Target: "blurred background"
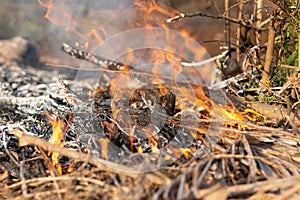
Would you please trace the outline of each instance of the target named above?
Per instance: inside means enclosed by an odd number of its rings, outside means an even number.
[[[150,23],[154,26],[162,26],[166,24],[165,20],[169,17],[179,12],[190,12],[201,11],[208,14],[219,15],[223,14],[224,10],[224,1],[214,0],[175,0],[171,1],[163,0],[159,1],[149,0],[145,1],[141,0],[114,0],[110,1],[102,0],[91,0],[87,1],[73,0],[65,0],[61,1],[55,0],[40,0],[36,1],[28,0],[1,0],[0,15],[0,39],[8,39],[17,36],[21,36],[26,38],[33,42],[38,48],[41,62],[51,65],[66,63],[71,57],[61,53],[61,44],[65,42],[87,48],[88,50],[99,41],[119,32],[137,27],[141,27]],[[219,46],[224,44],[224,34],[225,24],[223,20],[219,20],[200,17],[182,19],[173,24],[167,24],[168,28],[185,32],[203,46],[212,57],[220,53]],[[235,0],[231,0],[230,3],[233,7],[231,11],[231,16],[237,19],[237,14],[238,6],[233,6],[240,1]],[[253,1],[248,1],[243,10],[253,11]],[[148,14],[149,6],[160,7],[163,11],[155,10]],[[236,32],[236,25],[231,25],[232,32],[231,36],[233,40]]]

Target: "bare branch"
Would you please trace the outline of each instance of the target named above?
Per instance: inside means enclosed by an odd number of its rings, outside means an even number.
[[[107,59],[99,56],[94,55],[91,53],[80,50],[69,45],[65,43],[63,43],[62,46],[62,50],[66,53],[72,56],[72,57],[88,61],[89,62],[99,66],[104,69],[108,69],[118,71],[128,71],[126,70],[133,68],[125,64]]]
[[[216,15],[208,14],[198,11],[199,12],[191,13],[180,13],[180,14],[166,20],[168,24],[169,23],[174,22],[180,19],[188,17],[197,17],[195,16],[205,17],[222,20],[225,20],[234,23],[239,24],[248,28],[254,29],[256,30],[260,30],[262,31],[267,29],[259,27],[248,25],[245,21],[232,18],[224,16],[225,15]]]

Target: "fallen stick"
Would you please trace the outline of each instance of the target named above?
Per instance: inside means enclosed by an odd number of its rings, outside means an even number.
[[[214,191],[212,190],[213,188],[198,190],[194,190],[193,192],[195,196],[195,198],[200,199],[201,199],[207,195],[211,194],[212,192],[218,193],[219,192],[223,192],[224,196],[233,198],[243,196],[247,196],[251,195],[255,196],[255,194],[259,192],[263,194],[272,191],[272,189],[275,194],[275,191],[280,189],[281,190],[280,194],[277,194],[278,198],[285,195],[289,192],[288,189],[298,185],[297,184],[300,180],[300,176],[298,175],[299,176],[295,176],[284,178],[280,178],[263,181],[253,183],[236,185],[232,186],[219,187],[215,190]],[[299,194],[294,193],[294,195],[300,196],[299,195]]]
[[[78,161],[87,162],[95,166],[101,170],[112,173],[125,175],[132,178],[136,178],[141,175],[136,169],[132,169],[123,165],[122,165],[105,160],[96,157],[92,155],[89,155],[65,148],[56,146],[50,143],[43,139],[27,134],[22,131],[18,129],[15,129],[10,132],[15,135],[19,138],[19,145],[22,146],[33,145],[38,146],[47,151],[52,152],[56,152],[62,155],[73,159]],[[171,182],[169,178],[157,171],[150,173],[145,173],[144,175],[147,181],[157,184],[162,184],[166,183]]]
[[[195,62],[189,63],[185,62],[181,62],[182,65],[186,67],[199,67],[203,65],[207,64],[211,62],[213,62],[220,59],[224,57],[226,57],[227,53],[228,55],[228,50],[225,51],[221,54],[217,56],[204,60],[205,61]]]
[[[100,56],[93,55],[92,53],[87,52],[80,50],[65,43],[63,43],[61,49],[62,47],[62,51],[72,56],[72,57],[88,61],[89,62],[99,66],[100,67],[104,69],[106,69],[118,71],[127,71],[127,70],[132,68],[131,66],[118,62],[107,59]]]
[[[230,85],[230,83],[238,84],[236,83],[243,80],[246,80],[245,76],[250,76],[252,72],[252,70],[248,70],[250,71],[246,71],[235,76],[220,82],[214,84],[208,87],[208,89],[221,89],[226,87]]]

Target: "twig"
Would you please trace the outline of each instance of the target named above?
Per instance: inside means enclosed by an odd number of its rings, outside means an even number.
[[[230,27],[230,23],[227,19],[225,22],[225,36],[226,44],[229,50],[231,47],[231,36],[230,31],[231,33]],[[225,17],[228,18],[230,17],[229,2],[229,0],[225,0]]]
[[[197,185],[200,186],[202,184],[203,180],[205,177],[205,176],[208,172],[214,160],[212,157],[207,163],[203,170],[201,174],[198,178],[197,181]]]
[[[14,165],[15,163],[15,166],[20,168],[20,165],[17,160],[14,156],[9,149],[10,148],[5,148],[5,151],[11,160]]]
[[[287,81],[282,87],[278,93],[280,95],[287,89],[291,87],[293,85],[291,81]]]
[[[300,20],[298,19],[287,10],[281,3],[283,3],[286,1],[271,0],[273,4],[274,4],[280,8],[284,13],[292,19],[299,24],[300,24]]]
[[[181,64],[186,67],[198,67],[209,63],[217,60],[222,58],[226,56],[228,52],[228,50],[225,51],[221,54],[217,56],[207,59],[203,61],[190,63],[182,62]]]
[[[233,186],[228,187],[227,190],[229,194],[230,197],[238,197],[241,195],[248,195],[253,194],[261,190],[262,187],[268,185],[272,186],[274,188],[284,188],[284,186],[297,184],[300,180],[300,176],[292,176],[294,177],[289,177],[281,179],[275,179],[254,183],[241,185]]]
[[[240,81],[245,80],[245,76],[249,76],[252,72],[252,70],[250,70],[239,74],[235,76],[225,80],[218,83],[216,83],[208,87],[208,89],[221,89],[226,87],[231,83],[236,83]]]
[[[247,54],[246,52],[246,55],[243,61],[242,68],[242,69],[246,70],[246,66],[248,58],[249,58],[252,63],[253,63],[253,60],[251,58],[251,54],[255,52],[257,49],[261,48],[261,46],[255,45],[257,46],[253,46]]]
[[[300,69],[300,21],[298,24],[298,69]]]
[[[69,180],[74,181],[74,180],[87,182],[94,183],[94,184],[102,187],[105,186],[106,183],[103,181],[95,179],[89,178],[82,176],[75,176],[77,177],[72,176],[62,175],[63,176],[55,177],[42,177],[34,178],[26,180],[25,180],[21,182],[14,183],[6,187],[9,189],[18,187],[23,184],[24,181],[27,184],[39,182],[40,183],[58,181],[62,181],[66,180],[67,181]]]
[[[297,66],[283,65],[279,65],[279,67],[287,69],[290,69],[295,70],[300,69],[300,68],[297,67]]]
[[[208,14],[198,11],[199,12],[191,13],[180,13],[180,14],[166,20],[168,24],[169,23],[174,22],[180,19],[188,17],[197,17],[195,16],[206,17],[216,19],[225,20],[234,23],[239,24],[248,28],[254,29],[256,30],[260,30],[262,31],[266,29],[264,28],[248,25],[245,21],[232,18],[224,16],[225,15],[216,15]]]
[[[131,135],[124,130],[118,123],[116,123],[118,122],[113,119],[107,116],[107,119],[117,125],[118,129],[126,135],[129,136]]]
[[[237,31],[237,37],[236,42],[238,47],[240,46],[241,40],[240,42],[241,38],[241,25],[239,25]],[[241,21],[242,17],[242,15],[244,4],[242,1],[239,5],[239,7],[238,20]],[[239,62],[240,56],[240,48],[236,48],[237,54],[237,62]]]
[[[247,153],[248,156],[249,154],[249,159],[248,159],[250,164],[249,165],[250,172],[248,178],[249,180],[254,177],[255,177],[256,173],[257,175],[258,170],[257,165],[254,158],[253,157],[253,153],[250,145],[248,141],[245,136],[246,135],[243,135],[241,140],[244,146],[245,150]]]
[[[27,185],[25,181],[26,179],[25,180],[24,169],[25,171],[24,165],[24,161],[20,161],[20,176],[22,184],[21,186],[22,192],[23,196],[24,195],[28,194],[28,189]]]

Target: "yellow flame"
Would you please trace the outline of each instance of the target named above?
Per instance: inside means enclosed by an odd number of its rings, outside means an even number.
[[[66,123],[62,121],[59,117],[56,117],[49,113],[45,113],[48,118],[52,126],[52,135],[50,139],[49,138],[49,143],[58,146],[63,146],[64,144],[63,139],[64,135],[66,132],[68,127]],[[52,161],[54,166],[56,166],[59,173],[62,174],[62,168],[58,160],[59,154],[55,152],[53,152],[51,156]],[[69,123],[71,119],[72,118],[69,118]],[[50,156],[50,153],[49,154]]]

